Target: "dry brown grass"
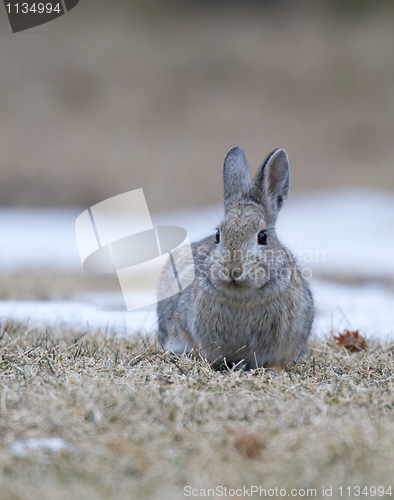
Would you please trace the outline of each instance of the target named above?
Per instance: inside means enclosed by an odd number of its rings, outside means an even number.
[[[60,330],[28,331],[24,325],[9,323],[0,330],[0,471],[1,499],[52,499],[183,498],[183,488],[187,485],[199,488],[222,486],[230,488],[257,485],[267,488],[316,488],[319,498],[323,487],[337,486],[391,485],[394,454],[393,387],[394,374],[393,346],[371,346],[369,351],[351,355],[344,349],[340,351],[328,341],[312,344],[310,354],[279,376],[265,370],[215,372],[202,360],[162,352],[153,339],[114,338],[103,334]],[[15,440],[51,436],[61,437],[73,447],[65,453],[38,452],[21,459],[13,455],[10,446]]]

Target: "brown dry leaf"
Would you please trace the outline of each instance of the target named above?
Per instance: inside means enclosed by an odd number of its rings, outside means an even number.
[[[368,344],[365,338],[361,335],[360,335],[358,330],[355,331],[345,330],[343,334],[339,333],[338,336],[333,336],[337,343],[337,346],[344,347],[351,352],[358,352],[363,351],[368,349]]]
[[[261,438],[256,434],[244,431],[239,433],[234,445],[238,452],[242,455],[248,458],[257,458],[260,454],[265,445]]]

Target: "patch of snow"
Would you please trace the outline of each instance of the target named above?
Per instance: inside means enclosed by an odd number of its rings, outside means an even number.
[[[324,276],[345,274],[365,278],[385,278],[394,279],[394,233],[391,229],[394,222],[394,194],[384,191],[356,188],[348,188],[339,190],[299,193],[289,198],[279,216],[277,232],[280,238],[305,265]],[[0,233],[2,237],[0,256],[0,270],[9,272],[27,269],[82,269],[75,236],[75,221],[83,208],[61,209],[18,209],[0,208]],[[206,206],[151,215],[155,225],[177,225],[187,229],[191,242],[214,233],[223,216],[223,209],[219,206]]]
[[[81,262],[79,257],[75,234],[75,219],[84,210],[77,208],[68,209],[58,208],[0,208],[0,232],[1,238],[0,261],[0,271],[5,272],[15,272],[23,270],[52,269],[61,269],[67,271],[71,269],[81,270]]]
[[[119,335],[141,334],[145,335],[151,333],[157,327],[157,319],[155,307],[148,307],[135,311],[128,312],[124,307],[113,307],[112,297],[104,294],[95,294],[93,298],[87,295],[85,301],[48,301],[18,300],[0,301],[0,321],[3,325],[10,319],[23,323],[28,322],[29,328],[56,327],[67,327],[95,330],[100,329],[105,332],[109,332]],[[101,295],[99,300],[97,295]]]
[[[311,287],[314,295],[316,308],[315,329],[317,336],[326,336],[331,332],[338,333],[345,329],[356,330],[370,338],[380,339],[384,342],[394,338],[394,289],[380,283],[369,283],[353,285],[348,285],[320,280],[312,280]]]
[[[0,320],[3,324],[9,318],[23,322],[28,321],[31,327],[50,326],[68,326],[78,328],[100,329],[119,335],[140,334],[144,335],[154,332],[157,328],[157,314],[155,305],[136,311],[127,312],[122,304],[121,295],[112,293],[96,293],[92,294],[79,294],[79,300],[69,301],[0,301]],[[324,337],[332,331],[336,334],[346,328],[360,331],[364,335],[384,340],[394,336],[394,289],[378,283],[371,283],[348,285],[320,280],[311,280],[310,284],[315,297],[316,313],[314,331],[318,337]]]
[[[325,276],[348,275],[366,279],[394,279],[394,230],[394,194],[383,191],[355,188],[300,195],[288,201],[279,217],[278,224],[278,235],[305,265]]]
[[[15,456],[21,458],[28,458],[35,453],[40,452],[54,452],[59,453],[66,450],[71,450],[74,448],[63,439],[58,437],[46,437],[42,438],[30,438],[30,439],[14,441],[10,446],[10,452]]]
[[[295,254],[302,264],[321,276],[334,278],[344,275],[363,280],[394,280],[394,193],[358,188],[348,188],[334,191],[299,193],[288,200],[279,216],[277,232],[280,238]],[[75,219],[84,209],[12,209],[0,208],[0,233],[2,237],[0,252],[0,272],[12,272],[26,270],[50,269],[82,271],[75,235]],[[77,296],[74,301],[0,301],[0,319],[12,318],[21,321],[28,321],[32,325],[53,325],[66,324],[72,326],[111,329],[122,335],[137,332],[148,333],[157,327],[155,306],[132,312],[125,312],[121,295],[101,294]],[[346,328],[358,329],[364,334],[382,337],[392,335],[394,328],[394,291],[386,285],[372,283],[348,285],[312,279],[317,308],[315,330],[320,335],[325,334],[334,326],[334,331]],[[155,225],[175,225],[187,229],[191,242],[213,234],[223,215],[222,207],[210,206],[151,215]]]

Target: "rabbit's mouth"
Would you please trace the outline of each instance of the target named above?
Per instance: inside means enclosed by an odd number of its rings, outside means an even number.
[[[221,275],[217,281],[219,285],[223,289],[227,289],[233,292],[238,292],[244,294],[248,292],[255,292],[259,289],[263,287],[269,281],[267,272],[261,275],[256,275],[252,272],[248,272],[248,270],[243,270],[245,271],[236,277],[225,277],[224,279]]]
[[[245,282],[240,280],[224,279],[212,279],[212,276],[207,275],[200,283],[200,287],[205,290],[209,288],[222,292],[231,294],[232,296],[237,295],[246,295],[253,291],[253,287]]]
[[[259,290],[263,288],[269,280],[267,272],[256,276],[254,272],[249,272],[245,269],[240,274],[236,273],[233,277],[229,272],[223,272],[223,267],[209,270],[209,272],[203,274],[200,278],[200,287],[205,290],[211,289],[213,291],[215,290],[221,293],[234,297],[236,296],[245,298],[254,294]]]
[[[232,293],[239,293],[243,295],[249,292],[253,292],[254,288],[250,286],[250,284],[246,282],[242,281],[232,281],[232,282],[225,284],[224,288],[228,290]]]
[[[256,291],[256,287],[254,284],[244,280],[232,280],[230,281],[220,281],[216,283],[212,283],[214,287],[219,290],[223,293],[233,297],[237,297],[236,296],[245,298],[249,296],[255,295]]]

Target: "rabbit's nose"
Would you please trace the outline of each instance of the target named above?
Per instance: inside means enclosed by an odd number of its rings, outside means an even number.
[[[234,279],[236,279],[240,277],[242,273],[242,267],[239,265],[235,265],[237,266],[232,267],[230,271],[230,276]]]

